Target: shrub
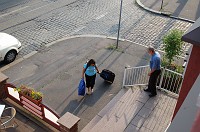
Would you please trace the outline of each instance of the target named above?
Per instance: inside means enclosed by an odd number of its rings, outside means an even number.
[[[177,55],[181,55],[182,51],[183,41],[182,42],[181,38],[183,34],[183,31],[181,31],[177,29],[171,31],[163,37],[163,41],[165,54],[165,58],[166,58],[169,64],[172,64],[173,60],[174,62],[174,57],[179,56]]]

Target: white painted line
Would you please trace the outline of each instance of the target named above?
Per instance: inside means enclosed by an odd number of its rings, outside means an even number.
[[[22,14],[27,14],[28,13],[39,9],[49,5],[50,4],[46,4],[46,5],[41,6],[32,10],[28,11]]]
[[[26,6],[18,9],[5,14],[0,15],[0,17],[8,16],[9,15],[15,13],[24,9],[28,8],[30,6]]]
[[[75,33],[85,28],[87,26],[82,26],[84,27],[77,28],[77,29],[72,32]]]
[[[95,18],[96,20],[100,19],[106,15],[107,15],[107,12]]]

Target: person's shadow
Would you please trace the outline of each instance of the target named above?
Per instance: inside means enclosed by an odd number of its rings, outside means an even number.
[[[87,107],[91,107],[92,106],[103,96],[105,92],[111,89],[112,89],[113,85],[112,85],[108,82],[104,81],[98,77],[97,78],[96,83],[94,88],[94,92],[90,95],[87,95],[87,94],[80,99],[81,98],[77,99],[71,100],[69,103],[61,113],[61,115],[65,114],[67,112],[74,113],[72,114],[77,115],[81,110],[84,111],[84,109],[87,109]]]

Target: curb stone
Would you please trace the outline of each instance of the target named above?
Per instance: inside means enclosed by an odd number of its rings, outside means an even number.
[[[190,23],[194,23],[195,21],[188,19],[180,17],[178,17],[170,15],[170,13],[167,13],[159,11],[154,10],[147,7],[142,4],[140,0],[136,0],[136,3],[142,8],[150,12],[161,15],[169,17],[175,19],[185,21]]]

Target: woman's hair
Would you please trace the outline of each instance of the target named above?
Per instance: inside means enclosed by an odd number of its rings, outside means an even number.
[[[87,63],[86,69],[93,64],[95,65],[95,63],[94,59],[90,59]]]

